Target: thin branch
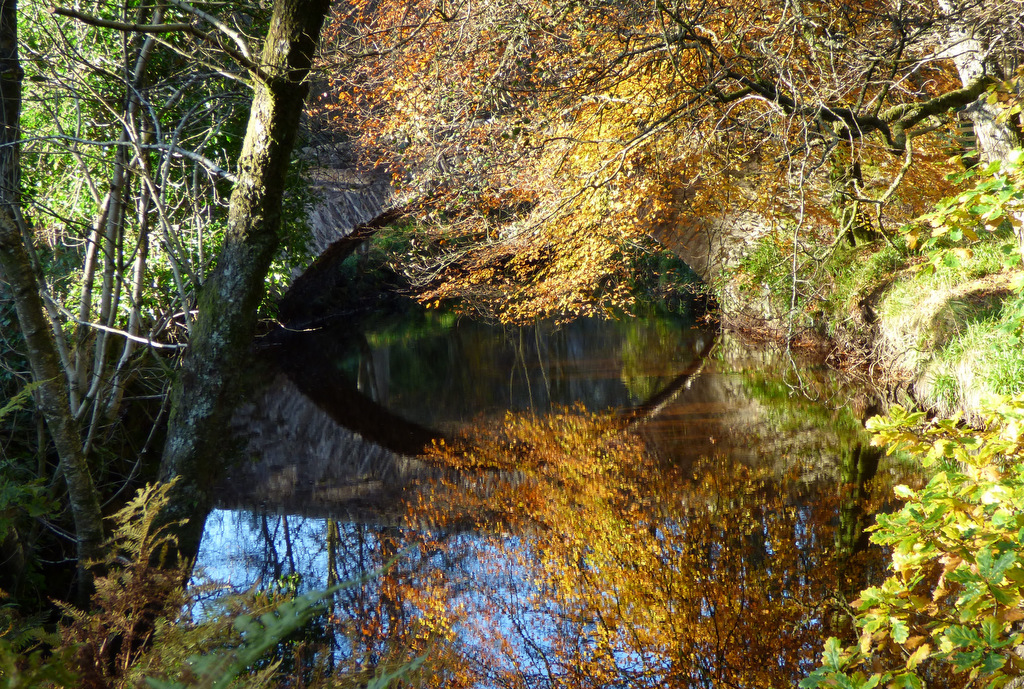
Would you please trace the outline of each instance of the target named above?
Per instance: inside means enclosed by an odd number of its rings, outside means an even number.
[[[95,323],[78,318],[64,307],[54,300],[47,290],[40,290],[46,301],[54,306],[66,317],[79,325],[119,335],[139,343],[148,345],[157,349],[182,349],[188,346],[185,344],[167,344],[154,341],[151,338],[134,335],[128,332],[99,323]]]
[[[171,4],[206,21],[218,29],[234,41],[242,55],[249,61],[253,61],[248,45],[244,37],[239,33],[235,31],[214,16],[207,13],[182,0],[168,0]]]
[[[92,26],[127,32],[150,34],[161,34],[179,32],[189,34],[203,42],[215,45],[222,49],[225,53],[244,67],[264,83],[268,83],[272,79],[256,62],[234,47],[227,45],[218,38],[202,31],[193,25],[184,23],[150,24],[135,24],[103,19],[82,13],[68,8],[54,7],[50,11],[54,14],[71,18]]]
[[[157,33],[185,32],[192,33],[197,30],[192,25],[185,23],[137,24],[104,19],[84,14],[75,10],[53,6],[50,10],[51,13],[75,19],[86,24],[102,28],[107,28],[127,32],[148,34]]]
[[[232,182],[237,182],[237,177],[233,172],[223,169],[213,161],[198,153],[172,144],[163,143],[143,144],[135,144],[139,149],[164,151],[182,156],[200,164],[209,171]],[[60,141],[92,146],[107,147],[122,145],[122,142],[114,140],[93,140],[83,139],[66,135],[31,137],[22,140],[22,142],[49,141]]]

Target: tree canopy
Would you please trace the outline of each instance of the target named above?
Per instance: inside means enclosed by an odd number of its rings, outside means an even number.
[[[358,63],[330,74],[326,100],[313,112],[358,140],[367,161],[387,165],[402,188],[423,201],[420,220],[434,228],[443,227],[447,251],[424,275],[425,299],[458,298],[468,303],[486,285],[509,298],[495,308],[509,321],[565,310],[583,312],[591,299],[629,306],[621,280],[638,237],[664,228],[695,227],[694,235],[711,231],[711,220],[753,215],[761,227],[796,228],[810,241],[827,241],[842,233],[861,241],[892,232],[952,188],[935,182],[957,167],[947,159],[967,152],[956,127],[970,119],[984,158],[998,159],[1021,140],[1019,109],[1007,111],[1024,37],[1016,2],[892,2],[707,0],[646,3],[497,1],[483,3],[451,2],[367,3],[336,11],[326,61],[360,56]]]

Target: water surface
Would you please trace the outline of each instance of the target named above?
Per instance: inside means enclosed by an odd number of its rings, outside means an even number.
[[[824,636],[845,631],[839,604],[881,573],[880,553],[867,548],[862,530],[888,501],[894,482],[916,480],[868,445],[861,426],[870,408],[866,398],[815,369],[795,370],[789,359],[743,348],[673,317],[506,330],[432,314],[354,334],[342,329],[306,334],[275,351],[263,384],[234,422],[252,457],[223,485],[221,506],[209,520],[199,562],[209,576],[236,586],[319,588],[386,566],[366,584],[345,590],[306,631],[340,672],[384,668],[426,654],[426,685],[479,686],[762,686],[795,682],[817,658]]]

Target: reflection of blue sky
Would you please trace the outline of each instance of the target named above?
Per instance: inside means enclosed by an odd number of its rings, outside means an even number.
[[[429,580],[443,583],[445,605],[463,621],[454,630],[454,650],[480,673],[479,687],[499,687],[506,672],[522,677],[528,686],[545,686],[579,677],[576,663],[597,657],[602,635],[594,633],[601,621],[571,593],[551,588],[537,568],[549,560],[531,533],[481,534],[467,531],[433,534],[370,523],[338,522],[333,564],[342,582],[377,570],[397,552],[402,553],[387,573],[339,594],[335,611],[358,621],[364,611],[399,610],[405,623],[414,623],[422,613],[411,601],[393,598],[400,589],[385,585],[388,580],[417,585]],[[703,519],[692,523],[688,516],[654,519],[648,533],[657,540],[656,565],[667,570],[649,573],[660,580],[673,572],[691,580],[693,589],[681,588],[663,602],[674,615],[697,614],[689,624],[700,625],[717,618],[720,601],[714,592],[726,540],[745,545],[748,557],[732,575],[755,580],[766,576],[783,583],[781,590],[765,591],[765,600],[785,604],[808,584],[808,569],[820,561],[813,550],[821,544],[811,503],[782,512],[753,508],[751,528],[733,536],[727,523],[702,529]],[[219,510],[210,515],[198,564],[209,579],[230,584],[235,590],[270,586],[279,578],[297,574],[301,591],[327,587],[330,557],[327,519]],[[643,603],[610,588],[600,593],[607,610],[617,610],[623,617],[612,621],[611,665],[623,687],[654,686],[680,674],[691,678],[691,686],[713,686],[720,669],[710,648],[675,648],[642,633],[643,646],[630,638],[631,607]],[[367,648],[384,649],[398,629],[384,615],[379,638],[337,638],[333,646],[337,661],[362,658]],[[792,629],[771,631],[819,641],[821,618],[810,614]],[[600,559],[586,554],[565,566],[578,568],[596,587],[602,581]],[[791,570],[775,571],[774,554],[795,547],[804,554]],[[812,665],[818,649],[809,647],[799,663]],[[789,527],[779,532],[767,526],[782,518]],[[695,547],[699,554],[699,565],[682,553]],[[585,599],[596,591],[577,591]],[[690,569],[678,571],[684,561]]]
[[[243,510],[213,510],[207,521],[197,561],[197,570],[210,580],[242,590],[256,586],[268,586],[283,577],[298,573],[305,589],[327,586],[328,555],[327,550],[327,522],[323,519],[271,514],[265,515]],[[358,560],[362,554],[357,552],[337,563],[338,571],[355,577],[366,571]],[[339,523],[339,540],[343,545],[352,539],[359,525]],[[358,538],[364,546],[374,550],[377,544],[374,535],[362,528]],[[351,549],[339,548],[339,554],[344,555]]]
[[[510,672],[546,684],[556,677],[572,673],[576,668],[567,667],[558,659],[567,657],[554,652],[553,638],[572,645],[586,656],[593,650],[591,633],[596,621],[576,619],[550,592],[539,588],[528,564],[539,561],[530,538],[506,534],[499,546],[491,538],[467,533],[453,533],[446,538],[442,550],[408,551],[385,576],[411,578],[414,582],[439,569],[444,570],[449,609],[461,611],[463,623],[455,629],[456,644],[467,657],[483,664],[478,669],[493,682],[501,672]],[[201,577],[229,586],[234,591],[273,585],[275,579],[299,574],[301,591],[327,587],[328,583],[327,521],[320,518],[256,514],[245,511],[217,510],[210,515],[196,565]],[[382,557],[372,527],[353,523],[340,523],[336,566],[341,574],[354,578],[376,568]],[[664,672],[666,660],[653,648],[646,658],[619,648],[613,656],[624,677],[641,672],[648,679]],[[493,653],[495,637],[510,642],[503,653]],[[373,581],[362,586],[371,597],[379,595],[380,587]],[[345,656],[353,647],[340,639],[335,648]],[[405,613],[413,615],[417,612],[407,606]],[[496,686],[485,679],[481,686]],[[345,547],[358,542],[363,548]]]

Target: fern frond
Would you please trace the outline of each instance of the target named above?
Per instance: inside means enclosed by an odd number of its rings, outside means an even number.
[[[184,519],[155,526],[155,520],[169,500],[169,493],[177,481],[177,477],[169,482],[158,484],[148,484],[139,490],[133,498],[112,517],[115,523],[114,531],[108,542],[108,553],[132,561],[154,562],[153,556],[160,551],[175,551],[178,542],[174,531],[186,523]],[[167,564],[160,562],[161,567]]]
[[[0,410],[0,421],[2,421],[6,416],[19,410],[26,406],[34,391],[46,381],[37,381],[28,384],[6,403]]]

